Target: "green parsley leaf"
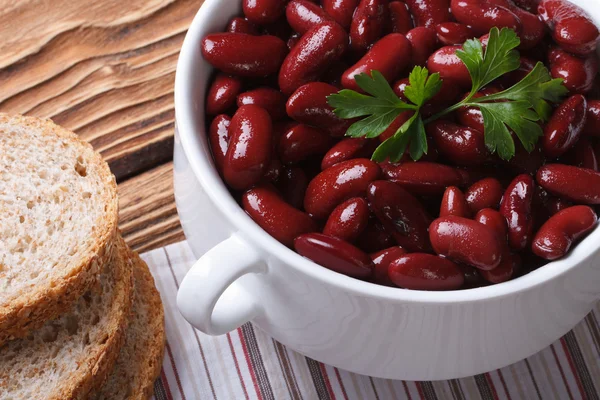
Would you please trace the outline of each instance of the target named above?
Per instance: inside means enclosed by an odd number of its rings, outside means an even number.
[[[409,85],[405,88],[404,95],[413,103],[420,107],[440,91],[442,83],[439,73],[435,73],[430,76],[427,69],[416,65],[409,76]]]
[[[423,124],[421,119],[420,114],[416,113],[400,127],[394,135],[382,143],[374,152],[372,158],[373,161],[381,162],[387,159],[392,162],[398,162],[403,156],[411,140],[415,136],[419,137],[418,133],[419,125],[423,127],[423,133],[425,132]],[[424,152],[427,152],[427,144],[425,140],[425,147]],[[420,124],[415,122],[417,118],[421,121]]]

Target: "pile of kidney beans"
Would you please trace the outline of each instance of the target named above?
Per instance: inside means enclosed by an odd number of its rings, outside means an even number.
[[[565,255],[573,244],[594,228],[597,218],[593,206],[600,203],[600,173],[597,168],[600,148],[600,106],[596,49],[598,30],[582,10],[564,0],[323,0],[242,0],[244,16],[231,19],[224,33],[208,34],[200,44],[204,58],[219,71],[208,90],[205,109],[210,119],[209,139],[217,170],[249,216],[277,240],[320,265],[343,274],[379,284],[419,290],[453,290],[503,282]],[[421,109],[426,117],[459,101],[470,90],[470,74],[455,54],[467,38],[480,37],[485,45],[486,35],[493,26],[514,28],[520,38],[521,68],[502,77],[476,95],[485,96],[511,86],[525,76],[539,60],[546,64],[554,78],[563,78],[569,93],[562,104],[557,105],[533,153],[528,153],[516,138],[516,155],[508,162],[489,152],[484,143],[482,114],[476,109],[465,108],[427,125],[429,153],[416,163],[405,156],[399,164],[371,162],[372,151],[412,115],[403,112],[381,137],[372,139],[342,137],[352,121],[338,119],[325,98],[343,88],[359,90],[353,78],[359,73],[379,70],[401,98],[408,81],[407,76],[414,65],[423,65],[443,78],[443,89]]]

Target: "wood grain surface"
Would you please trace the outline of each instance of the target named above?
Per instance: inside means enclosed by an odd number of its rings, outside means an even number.
[[[172,163],[174,115],[173,102],[173,86],[178,53],[187,29],[203,0],[0,0],[0,111],[50,118],[88,140],[107,160],[119,183],[121,228],[128,242],[137,250],[144,251],[184,239],[177,217],[172,189]]]

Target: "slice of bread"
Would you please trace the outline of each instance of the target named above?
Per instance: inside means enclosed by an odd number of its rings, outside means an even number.
[[[89,398],[96,400],[138,400],[147,399],[152,395],[154,381],[159,376],[164,352],[165,338],[164,313],[160,296],[155,286],[153,278],[145,262],[136,255],[134,259],[134,300],[125,342],[122,348],[116,364],[108,380],[97,394]]]
[[[104,265],[98,279],[84,295],[74,304],[73,308],[56,320],[46,322],[41,328],[30,333],[26,338],[10,341],[0,348],[0,399],[4,400],[57,399],[85,399],[91,391],[96,390],[105,381],[115,364],[126,335],[126,329],[133,298],[133,254],[121,239],[116,246],[116,252],[109,262]]]
[[[116,235],[118,204],[115,180],[108,166],[89,144],[79,139],[75,134],[56,125],[50,121],[29,117],[0,115],[0,345],[11,339],[22,336],[68,309],[89,287],[96,278],[101,265],[109,258]]]

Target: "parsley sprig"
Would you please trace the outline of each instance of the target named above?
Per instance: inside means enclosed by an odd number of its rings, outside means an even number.
[[[485,144],[491,152],[497,152],[501,159],[508,160],[515,154],[515,146],[511,131],[517,136],[527,151],[532,151],[538,139],[544,133],[537,121],[547,121],[551,113],[551,103],[559,102],[567,92],[560,79],[552,79],[546,67],[540,61],[527,76],[513,86],[496,94],[480,97],[474,97],[479,90],[505,74],[518,69],[520,65],[519,53],[515,50],[521,43],[514,30],[492,28],[485,51],[479,39],[468,40],[456,54],[463,62],[469,71],[472,81],[471,91],[462,101],[424,120],[420,112],[422,106],[440,91],[442,82],[438,73],[430,74],[426,68],[416,66],[409,75],[409,83],[404,93],[408,103],[398,98],[383,75],[377,71],[371,71],[371,75],[361,74],[355,77],[358,86],[367,94],[345,89],[328,97],[328,102],[338,117],[346,119],[365,117],[349,127],[346,136],[373,138],[382,134],[401,113],[409,111],[414,113],[395,133],[375,150],[372,157],[376,162],[388,159],[393,162],[399,161],[408,147],[411,158],[416,161],[428,152],[425,125],[462,107],[475,107],[481,110],[484,121]]]

